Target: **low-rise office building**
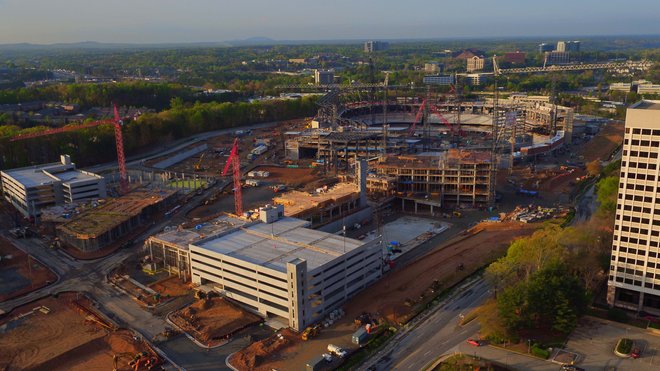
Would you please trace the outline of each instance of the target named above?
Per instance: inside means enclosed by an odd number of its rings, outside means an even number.
[[[107,197],[105,179],[101,176],[89,172],[78,170],[68,155],[63,155],[60,162],[1,171],[2,188],[5,199],[10,203],[26,217],[38,217],[42,208],[65,203],[71,203],[83,200]]]

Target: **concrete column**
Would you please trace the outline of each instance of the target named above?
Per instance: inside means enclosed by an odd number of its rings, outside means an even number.
[[[607,290],[607,302],[610,307],[614,307],[615,303],[616,293],[616,287],[611,285],[608,285]]]
[[[638,313],[643,310],[644,304],[644,292],[639,292],[640,296],[639,298],[638,307],[637,311]]]

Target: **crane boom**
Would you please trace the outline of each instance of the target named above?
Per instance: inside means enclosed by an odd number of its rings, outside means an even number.
[[[85,123],[78,125],[68,125],[63,127],[51,129],[43,131],[18,135],[11,138],[10,141],[16,141],[39,137],[52,135],[64,132],[76,131],[82,129],[95,127],[103,125],[113,125],[117,155],[118,166],[120,178],[120,193],[124,194],[128,192],[128,181],[123,142],[123,136],[121,128],[122,124],[116,105],[113,105],[113,119],[107,120],[101,120]]]
[[[221,176],[226,176],[228,172],[230,165],[233,169],[234,201],[235,199],[235,211],[236,215],[240,216],[243,214],[242,201],[242,190],[241,181],[240,164],[238,152],[239,144],[238,138],[236,138],[230,153],[230,155],[224,168]]]
[[[424,99],[418,111],[411,127],[408,134],[410,136],[414,135],[416,130],[417,122],[419,122],[423,116],[425,108],[427,104],[427,100],[425,99]]]

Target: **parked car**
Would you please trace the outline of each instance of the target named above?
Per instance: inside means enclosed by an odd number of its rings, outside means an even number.
[[[636,347],[634,347],[631,352],[630,354],[631,358],[636,359],[640,357],[641,356],[641,352],[640,348]]]
[[[471,345],[476,346],[478,347],[483,345],[483,341],[475,339],[469,339],[468,338],[467,343]]]

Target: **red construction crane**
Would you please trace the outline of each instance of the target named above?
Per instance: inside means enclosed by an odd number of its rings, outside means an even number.
[[[434,106],[430,106],[430,111],[438,116],[441,122],[449,129],[452,134],[459,134],[460,136],[464,136],[464,133],[460,127],[460,126],[456,125],[452,125],[441,113],[438,108]]]
[[[234,198],[235,200],[235,214],[241,217],[243,213],[242,202],[242,190],[241,181],[240,164],[238,152],[239,148],[239,142],[237,137],[235,140],[228,159],[221,176],[226,176],[230,166],[231,165],[233,169]]]
[[[124,154],[123,137],[121,127],[122,123],[120,119],[116,105],[113,105],[114,115],[113,119],[90,122],[79,125],[68,125],[63,127],[51,129],[45,131],[18,135],[11,138],[10,141],[16,141],[55,134],[64,132],[75,131],[81,129],[94,127],[102,125],[113,125],[115,137],[118,165],[120,177],[120,193],[124,194],[128,192],[128,180]]]
[[[417,123],[422,119],[427,101],[425,98],[420,106],[420,107],[417,113],[412,126],[410,127],[408,135],[411,136],[415,134],[416,128]]]

